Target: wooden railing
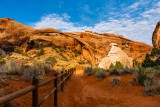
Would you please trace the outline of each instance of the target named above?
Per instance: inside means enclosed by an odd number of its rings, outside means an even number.
[[[60,88],[62,92],[64,90],[64,86],[71,77],[71,76],[75,70],[75,68],[72,68],[64,72],[63,70],[60,75],[56,74],[55,73],[54,77],[53,77],[48,80],[44,81],[40,83],[39,83],[37,78],[33,76],[32,85],[20,90],[5,96],[1,97],[0,100],[0,105],[4,104],[8,102],[24,95],[32,91],[32,107],[39,107],[47,98],[53,94],[54,96],[54,107],[58,107],[58,89]],[[54,87],[46,96],[39,100],[38,97],[38,90],[40,87],[45,85],[51,82],[53,82],[54,80]],[[58,84],[58,79],[60,79],[60,81]]]

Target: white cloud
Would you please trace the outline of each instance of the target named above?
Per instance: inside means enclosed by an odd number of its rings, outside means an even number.
[[[152,43],[151,44],[152,33],[156,25],[156,24],[160,19],[160,2],[158,2],[154,7],[147,10],[142,13],[140,13],[140,17],[132,18],[128,18],[130,17],[128,13],[126,13],[127,16],[120,19],[112,18],[109,19],[109,21],[101,21],[92,26],[76,26],[75,23],[71,22],[70,20],[70,16],[67,14],[66,13],[61,15],[56,14],[52,14],[44,16],[40,19],[40,21],[33,23],[32,27],[37,28],[44,28],[51,27],[64,31],[82,31],[89,30],[101,33],[107,32],[111,33],[115,33],[121,35],[122,35],[132,40],[144,42],[151,45]],[[139,4],[132,6],[133,7],[139,6],[137,5]]]
[[[137,8],[140,4],[141,3],[137,2],[135,3],[130,6],[128,7],[132,9],[133,9]]]

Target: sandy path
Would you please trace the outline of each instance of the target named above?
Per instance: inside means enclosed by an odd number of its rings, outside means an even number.
[[[128,76],[127,77],[125,76],[121,78],[124,80],[124,81],[123,85],[115,87],[111,87],[110,82],[110,77],[107,78],[101,81],[92,76],[88,78],[85,78],[82,73],[84,71],[77,71],[76,74],[74,74],[69,82],[65,88],[64,92],[60,92],[59,97],[59,107],[160,107],[160,96],[156,96],[146,97],[142,94],[142,87],[139,87],[127,85],[129,83],[125,83],[125,79],[126,80],[132,77]]]

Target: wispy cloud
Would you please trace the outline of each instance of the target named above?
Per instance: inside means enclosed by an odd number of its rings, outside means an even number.
[[[135,3],[130,6],[128,7],[132,9],[133,9],[137,8],[140,4],[140,2],[137,2]]]
[[[59,15],[57,14],[53,14],[47,15],[42,17],[39,21],[32,24],[32,27],[38,28],[42,28],[51,27],[64,31],[82,31],[89,30],[101,33],[107,32],[112,33],[114,33],[125,36],[126,37],[133,40],[138,41],[144,42],[151,45],[151,41],[152,33],[154,29],[156,24],[160,19],[160,2],[159,2],[152,7],[153,8],[147,9],[143,12],[141,14],[140,12],[138,17],[131,17],[129,13],[124,13],[122,18],[119,19],[115,18],[114,17],[109,19],[108,21],[102,20],[98,23],[97,23],[92,26],[78,26],[74,23],[70,21],[70,17],[67,13]],[[138,8],[141,4],[141,0],[138,4],[138,2],[133,4],[130,7],[129,5],[130,10],[132,8]],[[114,14],[118,15],[120,14],[116,13]],[[87,6],[86,9],[88,8]]]

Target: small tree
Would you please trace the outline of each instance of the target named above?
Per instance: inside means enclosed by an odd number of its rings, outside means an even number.
[[[116,61],[115,68],[118,70],[122,70],[124,68],[120,61]]]
[[[144,68],[149,67],[157,66],[157,64],[153,61],[150,59],[149,54],[147,54],[144,61],[142,63],[142,67],[146,67]]]
[[[109,69],[115,68],[114,67],[113,62],[112,64],[111,62]]]

